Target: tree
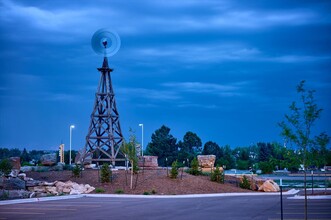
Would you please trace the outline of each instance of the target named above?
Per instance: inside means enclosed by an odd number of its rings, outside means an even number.
[[[232,169],[236,167],[235,157],[233,156],[232,151],[229,145],[226,145],[226,146],[222,148],[224,153],[223,155],[217,162],[218,165],[223,166],[225,165],[226,167],[226,169]]]
[[[305,201],[305,219],[307,219],[307,204],[306,183],[307,153],[309,149],[316,147],[320,147],[322,143],[329,143],[330,137],[324,133],[322,133],[318,136],[312,137],[312,130],[313,126],[317,119],[319,119],[321,115],[322,109],[317,106],[314,96],[315,90],[305,90],[305,81],[301,81],[297,87],[297,91],[300,96],[301,100],[300,105],[294,102],[289,106],[290,112],[289,114],[285,114],[285,120],[279,123],[279,125],[282,130],[281,134],[285,139],[291,143],[296,147],[301,150],[302,154],[301,160],[305,170],[304,175]]]
[[[189,172],[191,175],[195,175],[195,176],[199,175],[203,174],[202,173],[199,167],[199,163],[196,157],[192,160],[191,164],[191,168],[188,170],[188,174]]]
[[[177,139],[170,134],[170,128],[169,128],[164,125],[163,125],[152,134],[151,141],[152,142],[148,143],[146,151],[147,155],[159,156],[158,157],[158,162],[160,166],[165,166],[166,164],[166,157],[168,160],[168,164],[166,165],[172,164],[172,162],[176,160],[178,154]]]
[[[130,140],[128,143],[124,141],[123,145],[121,149],[122,152],[125,156],[130,162],[131,166],[131,175],[130,188],[133,189],[133,174],[138,172],[138,159],[136,149],[136,147],[138,144],[136,140],[136,138],[134,134],[131,134],[130,136]]]
[[[109,165],[108,163],[104,163],[101,167],[101,183],[106,183],[110,182],[112,174],[112,172],[110,168],[109,170]]]
[[[183,141],[179,141],[178,146],[180,149],[178,154],[178,158],[180,162],[182,161],[186,161],[186,159],[192,160],[197,154],[201,153],[201,148],[202,144],[201,140],[197,135],[197,134],[190,131],[187,131],[183,138]]]
[[[0,176],[7,176],[11,173],[12,167],[11,163],[10,163],[9,159],[5,158],[7,159],[2,159],[0,162]]]
[[[26,149],[27,148],[24,148],[21,154],[21,160],[22,164],[24,162],[29,162],[31,159],[29,154]]]
[[[170,178],[175,179],[177,178],[178,174],[178,163],[176,159],[172,164],[172,167],[170,173]]]
[[[273,145],[269,143],[263,143],[259,142],[261,143],[257,143],[258,149],[258,160],[259,162],[268,161],[273,154]]]
[[[210,141],[209,141],[205,143],[202,153],[204,155],[215,155],[216,157],[216,161],[222,157],[223,155],[223,151],[219,146],[217,143]]]

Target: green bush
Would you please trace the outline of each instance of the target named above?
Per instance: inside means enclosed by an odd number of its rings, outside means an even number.
[[[176,179],[178,175],[178,164],[177,160],[172,163],[172,167],[170,172],[170,176],[172,179]]]
[[[72,176],[76,178],[79,178],[81,173],[81,165],[77,164],[76,163],[72,170]]]
[[[101,188],[96,188],[95,191],[97,193],[104,193],[105,191],[105,189]]]
[[[104,163],[101,168],[101,182],[103,183],[110,182],[111,180],[112,172],[110,168],[109,170],[109,165],[106,163]]]
[[[192,175],[201,175],[202,173],[199,168],[199,164],[197,158],[194,158],[191,163],[191,167],[188,172],[189,173]]]
[[[269,174],[273,172],[273,167],[272,163],[269,162],[269,161],[265,161],[263,162],[259,162],[258,167],[259,165],[259,169],[261,169],[262,173],[267,174]]]
[[[1,191],[0,195],[1,193],[0,200],[8,200],[9,198],[9,192],[4,190],[2,190],[2,193]]]
[[[146,191],[142,194],[145,195],[150,195],[150,192]]]
[[[8,159],[4,159],[0,161],[0,175],[3,176],[3,175],[6,176],[10,174],[12,169],[12,166],[9,160]]]
[[[115,193],[118,194],[123,194],[124,192],[124,190],[122,189],[119,189],[115,190]]]
[[[218,165],[215,170],[211,173],[211,181],[217,182],[220,183],[224,183],[224,176],[222,172],[221,173],[220,169]]]
[[[28,162],[24,161],[22,164],[22,166],[34,166],[34,165]]]
[[[244,175],[242,181],[243,182],[240,182],[239,186],[244,189],[250,189],[250,183],[247,177]]]

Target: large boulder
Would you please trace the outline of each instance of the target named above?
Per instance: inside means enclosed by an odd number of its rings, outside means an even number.
[[[272,180],[266,180],[259,188],[258,190],[260,191],[269,192],[279,192],[280,190],[280,189],[277,183],[276,183]]]
[[[64,169],[64,165],[66,164],[59,162],[58,161],[57,165],[53,165],[55,166],[50,167],[49,171],[63,171]]]
[[[40,160],[42,165],[47,166],[51,166],[55,164],[56,164],[57,160],[57,154],[53,153],[51,154],[46,154],[41,156]]]
[[[153,167],[157,168],[158,166],[158,156],[139,156],[138,159],[138,166],[141,167]]]
[[[81,164],[81,161],[84,161],[84,165],[87,165],[92,163],[93,155],[93,153],[92,152],[88,152],[86,153],[82,150],[80,151],[78,151],[75,158],[75,164]]]
[[[33,169],[33,171],[40,172],[45,172],[49,171],[49,167],[47,166],[34,166]]]
[[[7,199],[20,199],[29,198],[31,196],[31,192],[23,190],[0,190],[0,198]]]
[[[9,160],[12,166],[12,169],[19,170],[20,170],[21,166],[21,164],[20,157],[10,157]]]
[[[33,170],[33,167],[31,166],[22,166],[20,169],[21,172],[29,172]]]
[[[0,185],[2,185],[3,189],[10,190],[25,190],[26,186],[26,185],[25,181],[19,178],[2,178],[2,182],[3,181]]]
[[[216,156],[214,155],[198,155],[197,157],[199,165],[202,168],[209,168],[213,167],[216,159]]]

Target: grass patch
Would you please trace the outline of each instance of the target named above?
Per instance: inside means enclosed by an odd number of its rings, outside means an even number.
[[[96,188],[95,191],[97,193],[104,193],[105,191],[105,189],[101,188]]]
[[[122,189],[116,189],[115,192],[117,194],[123,194],[124,192],[124,190]]]

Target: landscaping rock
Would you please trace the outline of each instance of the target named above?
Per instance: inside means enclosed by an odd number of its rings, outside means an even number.
[[[78,194],[89,193],[96,189],[88,184],[79,184],[71,181],[63,182],[59,181],[51,182],[39,182],[41,181],[35,183],[39,185],[37,185],[28,187],[28,190],[35,193],[35,196],[40,197],[40,196],[49,195],[71,194]]]
[[[24,190],[0,190],[0,198],[8,200],[6,199],[19,199],[30,198],[31,194],[31,192]]]
[[[152,167],[157,168],[158,166],[158,156],[139,156],[138,159],[138,166],[141,167]]]
[[[259,188],[258,190],[260,191],[269,192],[279,192],[280,190],[280,189],[277,183],[276,183],[272,180],[266,180]]]
[[[35,166],[34,168],[33,166],[33,171],[40,172],[45,172],[49,171],[49,167],[47,166]]]
[[[11,177],[17,177],[20,171],[21,170],[16,169],[12,169],[10,174],[8,175]]]
[[[26,186],[25,181],[24,181],[19,178],[10,178],[12,177],[3,179],[3,184],[2,182],[3,189],[10,190],[21,190],[21,189],[25,190]]]
[[[38,180],[34,180],[30,178],[28,178],[30,179],[26,181],[26,187],[31,187],[38,186],[43,182]]]
[[[21,164],[20,157],[10,157],[9,160],[12,166],[12,169],[20,170],[21,166]]]
[[[20,173],[20,175],[19,173],[17,177],[23,180],[26,180],[26,174],[24,173]]]
[[[63,171],[64,167],[64,164],[59,162],[58,161],[57,165],[53,166],[52,165],[49,169],[49,171]]]
[[[22,166],[20,169],[21,172],[29,172],[33,170],[33,167],[31,166]]]
[[[212,165],[213,167],[216,159],[216,156],[214,155],[198,155],[197,157],[199,165],[202,168],[211,168]]]
[[[46,154],[41,156],[40,160],[42,165],[47,166],[51,166],[55,164],[56,164],[57,160],[57,155],[54,153],[50,154]]]

